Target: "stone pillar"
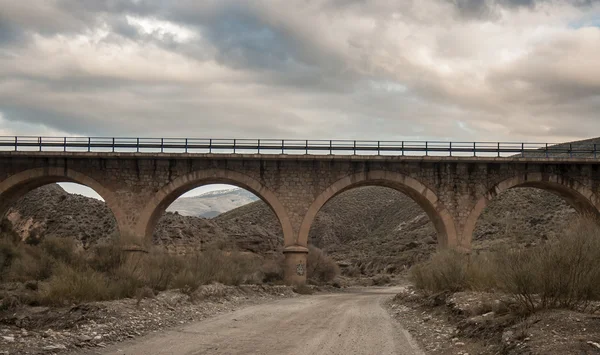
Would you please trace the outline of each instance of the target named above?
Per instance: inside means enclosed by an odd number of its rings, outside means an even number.
[[[306,265],[308,250],[307,248],[299,245],[292,245],[284,248],[283,252],[285,257],[284,270],[284,282],[288,285],[302,285],[306,283],[306,275],[307,269]]]

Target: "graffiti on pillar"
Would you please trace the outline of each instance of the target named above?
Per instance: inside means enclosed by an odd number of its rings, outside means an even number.
[[[301,276],[304,275],[305,271],[305,268],[303,264],[302,263],[298,263],[300,264],[297,264],[296,271],[297,275]]]

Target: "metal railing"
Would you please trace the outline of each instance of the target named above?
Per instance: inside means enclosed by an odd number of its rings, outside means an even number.
[[[79,152],[119,152],[164,153],[224,153],[257,154],[320,154],[418,156],[448,156],[499,157],[516,156],[541,158],[546,157],[555,157],[570,158],[575,157],[598,158],[597,143],[573,143],[569,144],[493,142],[408,141],[331,140],[263,139],[220,139],[198,138],[134,138],[120,137],[116,138],[98,137],[60,137],[0,136],[0,151],[46,151]]]

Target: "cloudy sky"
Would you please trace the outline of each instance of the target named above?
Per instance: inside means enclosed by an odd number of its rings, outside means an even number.
[[[191,137],[410,139],[542,141],[556,142],[600,135],[600,1],[590,0],[370,0],[262,0],[244,1],[212,0],[0,0],[0,135],[186,136]]]

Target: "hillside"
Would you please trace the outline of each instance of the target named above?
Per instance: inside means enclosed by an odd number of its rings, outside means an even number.
[[[177,212],[182,215],[187,216],[195,216],[209,218],[214,217],[222,213],[258,200],[256,196],[248,191],[238,188],[233,189],[210,191],[197,196],[180,198],[173,202],[167,209],[168,212]]]

